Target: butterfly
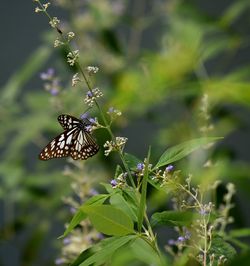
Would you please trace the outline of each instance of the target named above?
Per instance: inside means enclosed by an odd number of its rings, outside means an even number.
[[[99,151],[99,147],[91,135],[86,128],[90,123],[86,121],[82,121],[72,116],[66,114],[58,115],[58,121],[65,131],[59,135],[52,140],[42,151],[39,155],[40,160],[48,160],[54,158],[58,158],[70,156],[75,160],[82,159],[80,160],[85,160],[94,155]]]

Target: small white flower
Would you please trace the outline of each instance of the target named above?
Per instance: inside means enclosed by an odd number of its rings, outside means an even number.
[[[78,59],[79,57],[79,50],[74,50],[76,51],[70,52],[68,53],[67,57],[67,61],[71,67],[72,66],[73,66]]]
[[[55,48],[59,46],[65,44],[57,38],[54,42],[54,46]]]
[[[51,21],[50,19],[49,25],[50,23],[51,27],[56,28],[57,26],[60,22],[60,21],[57,17],[53,17]]]
[[[44,10],[45,11],[46,11],[50,4],[50,2],[46,2],[48,3],[43,4]]]
[[[67,36],[68,41],[72,40],[75,36],[75,33],[73,32],[69,32],[68,31]]]
[[[127,139],[128,138],[122,137],[117,137],[116,136],[115,141],[106,141],[104,145],[104,148],[108,148],[104,151],[104,155],[107,156],[111,153],[110,152],[119,150],[123,150],[125,143],[126,145]]]
[[[44,11],[38,7],[35,8],[35,13],[38,13]]]
[[[77,73],[73,75],[72,80],[72,85],[73,87],[77,85],[81,80],[79,77],[79,73]]]
[[[92,89],[93,90],[87,92],[86,95],[85,99],[84,100],[85,104],[86,104],[91,107],[92,107],[96,99],[103,96],[103,94],[99,88],[96,88]]]
[[[89,74],[89,75],[94,74],[96,74],[99,70],[99,68],[95,66],[89,66],[88,65],[87,70]]]
[[[122,114],[122,112],[121,111],[116,109],[112,107],[110,107],[107,112],[107,114],[109,114],[111,118],[112,119],[113,119],[118,116],[121,116]]]

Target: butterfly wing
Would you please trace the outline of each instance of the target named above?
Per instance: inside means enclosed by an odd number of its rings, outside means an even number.
[[[61,125],[65,131],[59,135],[48,144],[42,151],[38,157],[42,160],[48,160],[54,158],[58,158],[70,156],[75,160],[80,159],[85,160],[94,155],[98,152],[99,148],[92,136],[84,129],[87,124],[78,119],[74,117],[69,115],[64,114],[59,116],[58,115],[58,120]]]
[[[99,147],[94,140],[91,135],[87,132],[83,130],[80,130],[78,134],[74,137],[71,147],[70,156],[75,160],[80,159],[85,160],[93,156],[98,152],[99,148]]]
[[[58,121],[63,128],[65,130],[72,129],[70,128],[77,127],[81,127],[89,125],[90,123],[87,119],[84,121],[74,117],[70,115],[64,114],[58,116]]]
[[[66,130],[71,129],[71,128],[79,126],[81,124],[83,124],[82,121],[72,116],[65,114],[63,114],[58,116],[58,121],[65,131]]]
[[[39,155],[39,158],[42,160],[48,160],[53,158],[57,158],[66,157],[70,155],[71,147],[73,140],[74,135],[75,135],[78,130],[78,128],[76,127],[70,130],[67,130],[62,133],[52,140],[42,151]]]

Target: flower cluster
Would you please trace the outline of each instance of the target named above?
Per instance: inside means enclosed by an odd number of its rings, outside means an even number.
[[[207,134],[211,132],[214,128],[214,126],[212,122],[211,121],[210,108],[208,94],[204,94],[201,99],[200,111],[199,115],[201,120],[201,124],[199,129],[202,134]]]
[[[54,46],[55,48],[60,46],[65,44],[63,43],[65,42],[63,42],[58,38],[56,38],[54,42]]]
[[[123,137],[117,137],[116,136],[115,141],[106,141],[104,145],[104,149],[105,147],[106,149],[104,153],[106,157],[107,156],[111,153],[109,152],[116,151],[120,151],[118,150],[122,151],[127,141],[127,138]]]
[[[175,246],[173,245],[179,246],[183,245],[185,243],[189,240],[190,240],[190,239],[192,235],[190,231],[185,228],[183,228],[183,234],[179,236],[176,240],[172,239],[169,240],[168,243],[169,246]]]
[[[44,4],[40,4],[38,0],[34,0],[34,2],[38,2],[40,5],[40,7],[37,6],[35,9],[36,14],[37,13],[41,12],[45,12],[49,6],[50,4],[50,2],[48,2]]]
[[[114,188],[122,188],[126,186],[126,181],[127,173],[123,173],[119,175],[116,179],[112,179],[110,182],[110,183],[113,189]]]
[[[199,186],[195,187],[191,186],[191,174],[187,177],[184,184],[177,178],[176,179],[175,171],[171,177],[167,171],[174,169],[172,167],[168,166],[163,173],[158,171],[159,175],[157,179],[158,182],[164,182],[163,188],[170,189],[174,195],[172,199],[174,210],[186,212],[193,215],[188,228],[184,227],[175,227],[179,234],[179,236],[176,240],[170,239],[167,246],[164,248],[172,254],[175,252],[176,246],[179,253],[186,247],[190,247],[196,250],[197,255],[195,258],[201,265],[206,260],[214,261],[214,254],[211,250],[214,237],[218,231],[222,234],[225,232],[225,228],[231,221],[229,214],[229,210],[234,206],[230,203],[235,192],[234,184],[228,184],[227,187],[228,192],[224,195],[224,203],[217,209],[215,209],[215,205],[211,202],[203,202],[206,197],[204,193],[214,193],[213,191],[217,189],[218,181],[215,185],[206,188],[206,191],[201,189]],[[225,262],[226,258],[224,254],[220,254],[221,260]],[[212,213],[216,213],[217,218],[211,218]]]
[[[50,21],[49,24],[50,24],[52,28],[57,28],[58,24],[59,26],[60,21],[57,17],[53,17]]]
[[[70,66],[74,66],[77,61],[79,57],[79,50],[75,50],[73,51],[68,53],[67,56],[67,62],[68,62]]]
[[[67,38],[68,42],[72,40],[75,36],[75,33],[73,32],[68,32],[67,34]]]
[[[107,112],[107,113],[110,117],[112,122],[116,117],[117,117],[122,115],[121,111],[114,108],[115,107],[110,107]]]
[[[158,169],[154,174],[153,179],[154,180],[160,183],[161,188],[162,187],[166,185],[170,179],[170,177],[172,181],[173,180],[177,179],[179,171],[177,171],[173,172],[174,168],[174,166],[172,165],[168,165],[165,169],[164,171]]]
[[[93,90],[87,92],[85,97],[84,100],[85,104],[86,104],[90,107],[92,107],[93,106],[96,99],[103,96],[103,94],[99,88],[96,88],[92,89]]]
[[[50,92],[51,95],[55,96],[59,94],[61,90],[60,82],[58,77],[56,76],[55,75],[55,70],[52,68],[50,68],[45,72],[40,73],[40,77],[44,82],[45,80],[44,86],[45,90],[49,92]]]
[[[96,242],[100,241],[104,236],[98,232],[93,228],[88,220],[83,220],[76,229],[72,230],[70,234],[63,240],[63,244],[61,256],[55,260],[55,265],[67,265],[74,261],[79,254],[84,250],[88,248]],[[87,173],[86,166],[81,163],[77,161],[71,160],[72,166],[65,167],[63,174],[71,178],[72,178],[71,188],[73,189],[75,196],[64,197],[63,201],[69,206],[73,213],[90,197],[97,194],[98,192],[92,188],[94,180],[94,176],[89,177],[90,173],[83,175],[83,173]]]
[[[99,70],[99,68],[95,66],[88,66],[86,69],[89,75],[94,74],[96,74]]]
[[[73,87],[76,86],[80,81],[81,83],[81,80],[79,76],[79,73],[77,73],[73,75],[72,80],[72,85]]]

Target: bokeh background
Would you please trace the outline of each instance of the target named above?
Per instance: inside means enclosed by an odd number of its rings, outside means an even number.
[[[226,182],[232,182],[236,185],[237,193],[234,199],[236,206],[231,215],[236,219],[232,227],[241,228],[250,226],[249,206],[250,194],[250,178],[249,173],[250,149],[250,84],[249,79],[250,67],[250,4],[248,0],[192,1],[159,0],[155,1],[98,0],[92,1],[75,0],[69,1],[52,1],[53,6],[49,9],[51,14],[61,19],[63,30],[76,32],[76,45],[79,47],[83,66],[96,65],[101,69],[94,79],[94,83],[103,90],[105,96],[103,102],[105,108],[112,106],[123,111],[123,117],[117,121],[115,128],[117,134],[130,138],[125,150],[141,158],[145,156],[149,144],[153,145],[153,157],[157,158],[166,148],[192,138],[204,136],[225,136],[211,155],[212,161],[217,164],[216,170],[208,175],[205,171],[197,171],[197,165],[201,165],[204,159],[196,155],[180,162],[178,166],[185,174],[192,173],[196,183],[220,179],[222,183],[218,192],[223,193]],[[61,48],[55,49],[52,44],[57,34],[51,30],[44,15],[34,13],[35,4],[31,1],[15,1],[3,1],[0,12],[1,48],[0,146],[1,155],[0,168],[0,265],[54,265],[54,261],[60,253],[61,241],[56,239],[64,231],[64,225],[72,215],[62,198],[72,194],[71,180],[62,173],[70,163],[66,159],[41,162],[37,157],[40,150],[60,129],[56,117],[63,112],[79,116],[86,110],[83,101],[85,88],[71,88],[71,78],[75,71],[66,64],[64,58],[66,51]],[[97,180],[110,180],[114,172],[115,156],[104,158],[102,150],[99,155],[88,161],[88,167],[95,170],[95,176],[89,175]],[[57,95],[53,95],[44,89],[44,84],[39,74],[50,68],[55,69],[55,75],[60,78]],[[101,131],[96,133],[99,145],[103,144],[107,136]],[[156,205],[164,205],[164,199],[159,198]],[[97,115],[93,109],[91,116]]]

